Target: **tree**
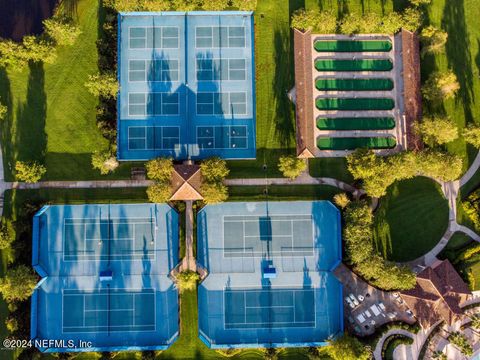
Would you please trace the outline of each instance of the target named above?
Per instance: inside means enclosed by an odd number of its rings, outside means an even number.
[[[451,121],[448,117],[443,117],[438,116],[434,117],[428,117],[424,118],[422,122],[417,122],[414,128],[417,133],[422,137],[425,142],[431,146],[438,144],[440,145],[448,143],[457,139],[458,137],[458,129],[455,123]]]
[[[447,355],[440,351],[434,351],[432,354],[432,359],[435,360],[448,360]]]
[[[379,31],[386,34],[394,34],[398,32],[401,28],[403,24],[402,14],[398,13],[399,12],[392,11],[387,15],[383,16]]]
[[[228,175],[230,171],[227,166],[226,161],[217,157],[213,157],[208,159],[203,160],[201,164],[200,164],[202,176],[206,182],[221,182]]]
[[[171,185],[167,183],[155,183],[147,188],[146,193],[147,191],[147,196],[150,202],[155,203],[163,203],[168,202],[171,196],[172,196],[172,192]]]
[[[480,314],[475,314],[470,317],[471,321],[470,326],[475,329],[478,330],[480,330]]]
[[[183,11],[192,11],[196,9],[197,7],[197,2],[193,0],[171,0],[171,2],[172,10]]]
[[[102,175],[108,174],[114,171],[119,165],[119,164],[116,158],[109,149],[102,151],[97,151],[92,154],[91,162],[94,169],[98,169]]]
[[[480,127],[470,124],[463,131],[463,136],[465,141],[470,144],[477,148],[480,148]]]
[[[0,224],[0,249],[5,249],[9,247],[15,240],[16,236],[14,228],[12,223],[11,220],[6,220],[8,219],[3,218]]]
[[[421,41],[423,46],[421,51],[423,55],[427,53],[437,54],[443,51],[448,38],[448,33],[431,25],[430,25],[422,29],[420,36]]]
[[[299,9],[293,13],[291,21],[291,27],[297,29],[304,31],[312,30],[317,33],[324,34],[331,34],[336,32],[337,28],[337,20],[335,14],[331,11],[322,11]]]
[[[363,345],[356,337],[348,335],[349,334],[345,333],[341,336],[336,338],[335,340],[329,341],[328,354],[335,360],[367,360],[372,358],[372,352],[370,347]]]
[[[430,4],[432,0],[410,0],[410,3],[415,6],[429,5]]]
[[[361,32],[362,15],[359,14],[355,12],[356,13],[350,13],[346,15],[343,19],[340,24],[340,32],[343,34],[356,34]]]
[[[12,316],[8,316],[5,321],[5,323],[7,330],[11,333],[12,333],[18,330],[18,322],[16,318]]]
[[[458,179],[462,173],[462,158],[453,154],[436,151],[423,151],[416,154],[417,169],[419,175],[430,177],[446,182],[452,181]]]
[[[302,174],[306,169],[307,164],[306,164],[305,160],[296,157],[292,155],[282,156],[279,158],[278,169],[282,172],[283,176],[287,177],[292,180],[296,178]]]
[[[422,93],[424,97],[428,100],[433,101],[440,101],[448,99],[453,98],[457,92],[460,88],[460,85],[455,74],[450,70],[444,73],[439,72],[435,72],[430,75],[422,88]]]
[[[156,11],[166,11],[170,10],[171,6],[170,1],[166,0],[144,0],[143,3],[142,10],[151,12]]]
[[[66,45],[73,45],[78,37],[81,33],[81,30],[74,24],[72,19],[65,16],[58,16],[43,21],[46,36],[47,36],[57,45],[63,46]]]
[[[101,74],[89,75],[89,80],[84,84],[87,89],[92,95],[115,99],[117,96],[119,88],[118,83],[116,77],[114,73],[107,73]]]
[[[15,165],[16,174],[17,180],[24,181],[28,183],[37,183],[46,172],[46,167],[34,161],[28,162],[17,161]]]
[[[23,56],[25,61],[42,62],[51,64],[55,62],[57,56],[55,48],[52,43],[41,38],[33,36],[25,36],[22,41],[23,49],[20,54],[20,56]]]
[[[14,42],[10,40],[0,40],[0,67],[9,67],[15,70],[18,70],[24,67],[28,63],[24,55],[24,50],[22,45],[18,43]]]
[[[202,183],[200,192],[204,199],[204,204],[214,204],[224,202],[228,197],[228,188],[221,183]]]
[[[180,293],[183,293],[184,291],[195,290],[197,285],[198,280],[200,279],[199,275],[195,272],[190,270],[185,270],[187,271],[183,271],[176,275],[176,283]]]
[[[418,30],[422,23],[422,13],[418,8],[412,7],[408,7],[410,8],[405,9],[402,15],[402,25],[401,27],[407,30],[414,32]]]
[[[257,4],[257,0],[231,0],[232,6],[239,9],[239,10],[246,11],[252,11],[256,10]]]
[[[1,103],[0,104],[0,120],[3,120],[6,116],[8,112],[8,110],[7,106],[6,106]]]
[[[174,171],[173,160],[172,158],[157,158],[149,161],[146,164],[147,175],[150,179],[161,182],[169,182],[171,178],[173,171]]]
[[[17,301],[23,301],[29,298],[33,292],[37,282],[37,278],[33,272],[30,268],[24,265],[20,265],[15,268],[11,269],[7,272],[5,277],[0,279],[0,293],[2,293],[3,298],[8,302]]]
[[[203,1],[202,8],[204,10],[211,10],[216,11],[223,10],[227,8],[229,4],[229,0],[201,0]]]

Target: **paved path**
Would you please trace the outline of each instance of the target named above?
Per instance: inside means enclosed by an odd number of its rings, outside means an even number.
[[[196,262],[193,250],[193,225],[194,221],[193,212],[193,201],[185,201],[186,205],[185,216],[185,229],[186,255],[182,263],[182,267],[181,271],[186,270],[197,271]]]
[[[365,192],[356,188],[346,183],[336,179],[323,177],[317,178],[310,176],[307,172],[303,172],[300,176],[293,180],[285,178],[269,178],[231,179],[225,180],[225,184],[229,186],[253,186],[276,185],[328,185],[336,187],[344,191],[352,193],[357,198]]]
[[[411,345],[414,346],[415,344],[415,340],[416,336],[410,332],[406,330],[400,329],[391,329],[381,337],[379,341],[377,343],[373,353],[376,360],[382,360],[381,353],[383,344],[388,337],[394,335],[403,335],[410,338],[414,339],[414,343]]]
[[[465,174],[461,177],[460,182],[460,186],[462,186],[466,184],[473,176],[478,170],[480,167],[480,152],[479,150],[475,159],[470,167]]]

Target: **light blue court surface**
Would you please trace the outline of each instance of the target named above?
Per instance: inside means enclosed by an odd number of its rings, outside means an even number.
[[[343,331],[342,286],[332,273],[341,261],[341,225],[339,212],[329,201],[302,202],[257,202],[227,203],[204,207],[197,216],[198,262],[209,271],[209,275],[199,286],[198,295],[200,337],[211,348],[246,347],[319,346]]]
[[[178,263],[178,217],[176,212],[167,205],[151,204],[117,204],[113,205],[70,205],[45,206],[35,215],[33,223],[33,246],[32,265],[42,278],[32,295],[31,339],[81,340],[90,341],[97,352],[134,349],[164,349],[174,341],[178,334],[178,293],[167,273]],[[42,352],[72,351],[72,349],[54,348],[41,348]]]
[[[232,159],[255,158],[255,115],[253,17],[251,12],[154,12],[150,13],[120,13],[118,20],[118,75],[120,86],[118,101],[118,160],[145,160],[160,156],[172,156],[176,159],[203,158],[213,155]]]

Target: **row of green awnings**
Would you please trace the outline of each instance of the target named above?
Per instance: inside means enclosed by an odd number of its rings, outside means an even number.
[[[314,49],[318,52],[387,52],[392,50],[392,45],[391,40],[383,40],[319,40],[315,41],[314,45]]]

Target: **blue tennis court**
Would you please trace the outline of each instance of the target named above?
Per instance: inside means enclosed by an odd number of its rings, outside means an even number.
[[[342,296],[342,286],[332,273],[341,261],[341,226],[338,210],[328,201],[300,201],[296,202],[253,202],[229,203],[207,206],[197,214],[197,261],[210,272],[198,288],[199,327],[200,337],[210,348],[249,347],[316,346],[324,345],[327,339],[343,331]]]
[[[94,349],[77,349],[76,351],[156,350],[168,347],[178,335],[178,291],[167,275],[178,262],[178,214],[167,205],[153,204],[101,204],[97,205],[59,205],[45,206],[34,216],[32,265],[42,278],[32,296],[31,339],[61,339],[91,341]],[[72,351],[64,348],[40,348],[44,352]]]
[[[255,158],[255,118],[253,16],[251,12],[201,12],[123,13],[119,14],[118,39],[118,78],[121,90],[118,99],[118,160],[146,160],[159,156],[171,156],[178,160],[189,158],[197,159],[212,156],[235,159]]]

